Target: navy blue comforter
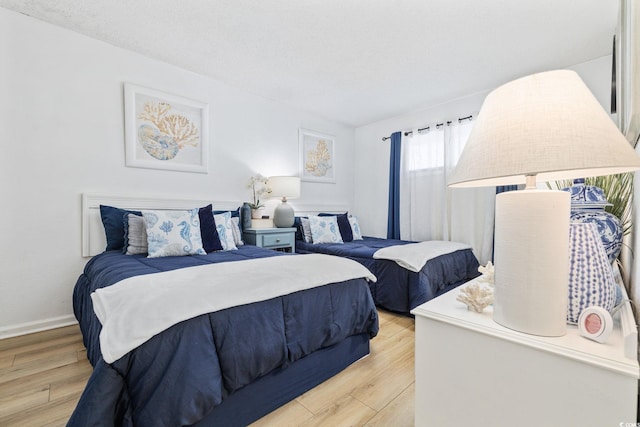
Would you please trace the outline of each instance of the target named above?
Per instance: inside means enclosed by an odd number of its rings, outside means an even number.
[[[94,371],[69,424],[75,426],[100,425],[169,426],[190,425],[203,418],[229,395],[262,376],[282,368],[319,349],[331,346],[350,336],[365,333],[374,338],[378,330],[378,318],[366,281],[361,279],[332,284],[264,301],[209,313],[177,324],[153,338],[110,365],[102,360],[99,345],[100,323],[94,315],[90,295],[93,290],[113,284],[127,277],[210,263],[274,256],[294,256],[244,245],[237,251],[220,252],[199,256],[148,259],[142,256],[127,256],[115,251],[100,254],[89,261],[74,290],[74,312],[80,323],[89,360],[94,366]],[[246,271],[259,281],[259,272]]]
[[[377,278],[377,282],[369,284],[375,303],[379,306],[389,310],[401,313],[407,313],[415,307],[450,290],[480,275],[478,271],[479,263],[471,249],[461,250],[429,260],[418,273],[405,269],[393,261],[380,259],[373,259],[373,255],[378,249],[396,245],[402,245],[414,242],[400,240],[365,237],[361,240],[357,240],[340,244],[312,244],[296,240],[296,251],[300,253],[322,253],[349,258],[362,264],[370,270]]]

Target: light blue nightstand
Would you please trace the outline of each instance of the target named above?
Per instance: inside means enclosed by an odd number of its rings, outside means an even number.
[[[294,253],[295,251],[295,234],[296,228],[248,228],[243,231],[243,238],[246,244],[253,245],[260,247]]]

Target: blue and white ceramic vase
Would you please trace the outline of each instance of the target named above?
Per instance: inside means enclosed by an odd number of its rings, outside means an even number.
[[[617,258],[621,251],[623,236],[623,232],[621,224],[619,220],[615,215],[600,209],[580,209],[571,211],[570,218],[571,222],[576,223],[595,223],[609,261],[612,262]]]
[[[607,200],[603,189],[596,186],[585,185],[585,179],[576,179],[571,187],[562,189],[571,193],[571,210],[570,219],[572,223],[595,223],[607,255],[610,262],[613,262],[618,256],[621,250],[623,235],[622,227],[619,219],[614,215],[604,210],[605,206],[613,206]]]
[[[569,273],[567,322],[576,323],[580,314],[583,310],[591,306],[599,306],[610,312],[613,308],[616,298],[616,289],[615,282],[608,257],[600,243],[596,223],[572,223],[570,229],[570,266]]]

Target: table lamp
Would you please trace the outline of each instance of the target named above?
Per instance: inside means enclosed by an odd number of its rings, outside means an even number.
[[[543,336],[560,336],[566,333],[569,268],[569,230],[570,196],[566,191],[537,189],[537,182],[614,174],[640,169],[640,158],[577,74],[569,70],[557,70],[532,75],[512,81],[496,89],[486,97],[459,161],[449,181],[449,187],[471,187],[525,184],[525,190],[501,193],[496,196],[494,255],[495,277],[493,320],[505,327],[525,333]]]
[[[287,198],[292,199],[300,197],[300,177],[278,176],[274,176],[268,178],[268,184],[267,184],[271,191],[271,197],[281,197],[282,203],[275,208],[273,218],[275,227],[291,227],[294,223],[294,210],[287,202]]]

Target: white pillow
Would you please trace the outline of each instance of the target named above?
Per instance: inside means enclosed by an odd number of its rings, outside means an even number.
[[[142,211],[146,227],[148,246],[148,257],[152,258],[168,256],[205,255],[206,253],[203,248],[200,231],[198,209],[187,210],[189,211]]]
[[[231,221],[231,212],[225,212],[223,213],[214,215],[214,220],[219,237],[223,250],[236,250],[237,248],[234,238],[233,233]]]
[[[143,217],[135,214],[125,214],[125,244],[124,249],[126,255],[145,254],[148,252],[148,245],[147,240],[146,225]]]
[[[336,216],[325,216],[321,217],[317,216],[309,216],[309,220],[312,238],[314,244],[325,243],[343,243],[343,241],[339,229]]]
[[[349,216],[348,219],[351,226],[353,236],[353,240],[363,240],[363,239],[357,218],[353,216]]]
[[[305,217],[306,218],[301,218],[301,222],[303,233],[303,240],[307,243],[313,243],[312,235],[311,232],[309,219]]]
[[[234,238],[234,242],[236,246],[240,246],[244,245],[244,243],[242,239],[242,235],[239,226],[239,222],[240,218],[238,217],[231,217],[231,219],[232,233]]]

